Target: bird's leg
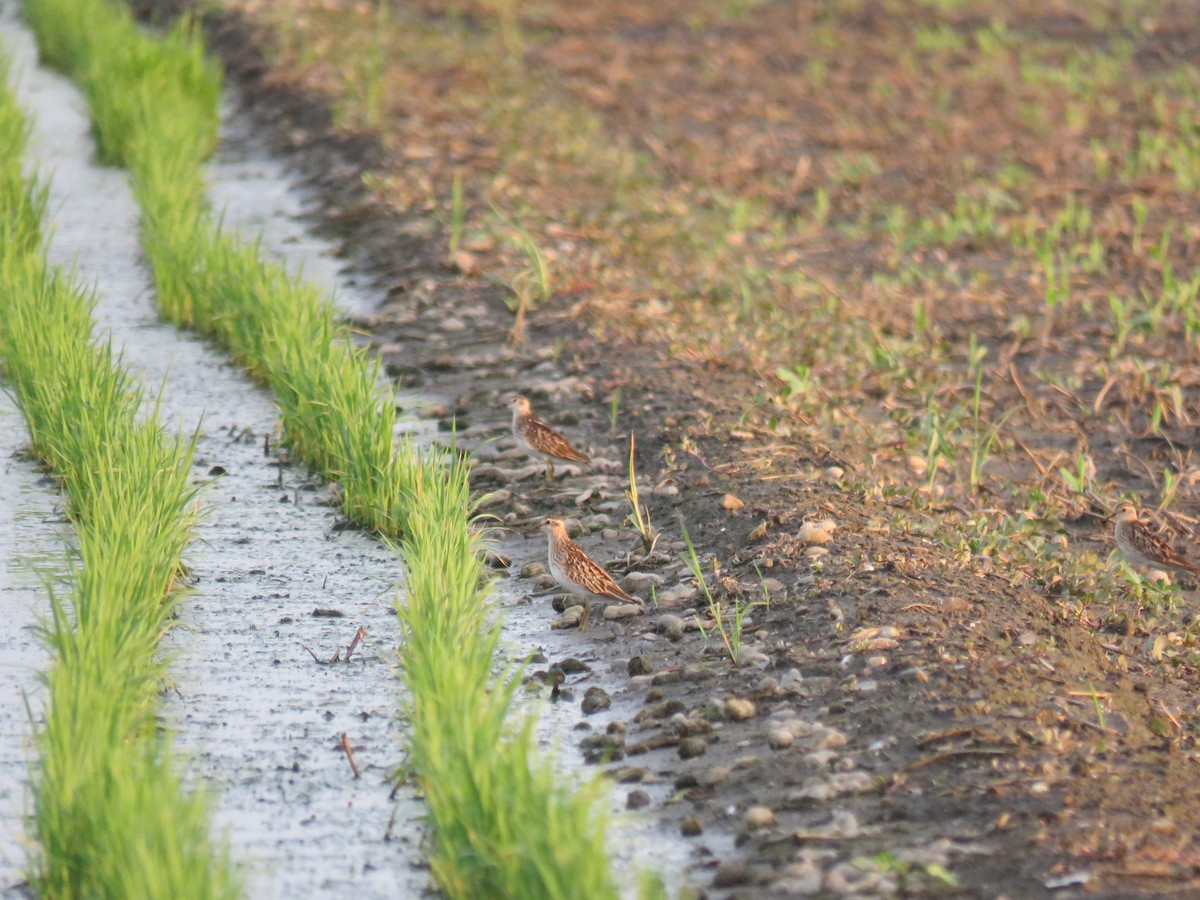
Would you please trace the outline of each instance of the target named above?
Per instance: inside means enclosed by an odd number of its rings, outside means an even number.
[[[577,631],[581,632],[587,629],[590,620],[591,612],[591,604],[584,600],[583,606],[584,610],[577,628]]]
[[[546,463],[547,463],[546,476],[547,480],[553,479],[554,469],[553,462],[547,458]]]

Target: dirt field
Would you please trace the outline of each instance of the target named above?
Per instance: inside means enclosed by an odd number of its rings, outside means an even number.
[[[1200,393],[1196,188],[1200,185],[1200,18],[1193,4],[934,2],[632,4],[345,4],[298,0],[244,0],[208,17],[209,39],[273,143],[321,189],[323,226],[378,278],[389,299],[364,321],[399,382],[448,398],[438,417],[477,440],[505,433],[504,391],[525,389],[543,414],[619,469],[597,488],[583,474],[506,483],[481,472],[480,489],[509,492],[491,511],[512,526],[500,545],[519,565],[542,556],[529,524],[549,512],[590,519],[620,493],[630,431],[659,543],[649,556],[629,527],[614,537],[597,524],[580,542],[615,569],[663,574],[660,602],[631,625],[599,624],[578,636],[546,632],[549,662],[569,656],[626,667],[645,707],[606,743],[625,755],[606,764],[637,806],[638,780],[675,785],[649,812],[696,835],[688,878],[710,896],[798,895],[1188,896],[1198,891],[1195,580],[1153,585],[1111,555],[1107,516],[1123,496],[1136,497],[1181,548],[1192,546],[1200,508],[1194,450]],[[711,620],[680,562],[684,522],[724,612],[751,604],[736,667]],[[802,525],[832,521],[828,543]],[[587,677],[567,676],[579,700]]]

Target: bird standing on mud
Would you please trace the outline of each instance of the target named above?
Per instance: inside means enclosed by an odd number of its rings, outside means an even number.
[[[599,565],[592,560],[568,535],[565,522],[561,517],[551,516],[544,521],[542,528],[548,535],[548,563],[550,572],[563,588],[584,600],[585,612],[580,628],[585,628],[590,611],[587,605],[587,600],[594,599],[630,603],[644,608],[644,601],[629,594],[618,586],[612,577]]]
[[[1200,575],[1200,568],[1170,547],[1166,542],[1152,532],[1140,521],[1137,507],[1131,503],[1124,503],[1118,509],[1115,515],[1114,537],[1116,545],[1126,559],[1132,564],[1148,566],[1157,569],[1169,569],[1193,575]]]
[[[589,457],[578,450],[560,433],[547,423],[533,414],[529,399],[520,394],[513,394],[506,403],[513,410],[512,432],[517,444],[531,456],[543,458],[547,465],[547,478],[553,478],[553,459],[589,463]]]

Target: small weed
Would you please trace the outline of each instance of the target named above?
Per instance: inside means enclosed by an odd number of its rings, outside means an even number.
[[[731,615],[727,623],[721,602],[715,599],[710,590],[697,553],[686,527],[681,520],[681,532],[687,548],[684,560],[707,601],[709,613],[714,623],[711,630],[715,630],[720,637],[730,660],[734,666],[740,665],[742,654],[742,635],[745,618],[754,607],[767,605],[767,601],[758,601],[744,602],[735,598]],[[702,632],[707,640],[709,632],[701,627]]]
[[[626,491],[626,497],[631,509],[630,514],[626,517],[626,521],[634,526],[641,540],[644,550],[647,554],[652,552],[659,538],[659,534],[653,529],[649,511],[641,502],[637,482],[635,466],[635,436],[631,431],[628,464],[628,480],[629,486]]]

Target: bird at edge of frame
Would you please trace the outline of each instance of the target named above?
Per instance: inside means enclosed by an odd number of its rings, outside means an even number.
[[[550,572],[559,584],[570,593],[584,599],[584,616],[579,626],[580,630],[586,629],[590,616],[589,600],[613,601],[634,604],[644,609],[644,601],[631,595],[622,589],[605,569],[595,562],[569,537],[565,522],[561,517],[552,516],[543,521],[542,530],[548,535],[548,563]]]
[[[574,447],[569,440],[553,427],[533,413],[529,399],[522,394],[512,394],[504,403],[512,409],[512,432],[517,444],[531,456],[543,459],[547,465],[547,478],[553,478],[555,459],[578,462],[586,464],[590,462],[589,457]]]
[[[1160,570],[1172,570],[1194,576],[1200,576],[1200,567],[1174,549],[1141,521],[1137,506],[1127,502],[1119,506],[1114,516],[1114,541],[1124,558],[1132,564]]]

